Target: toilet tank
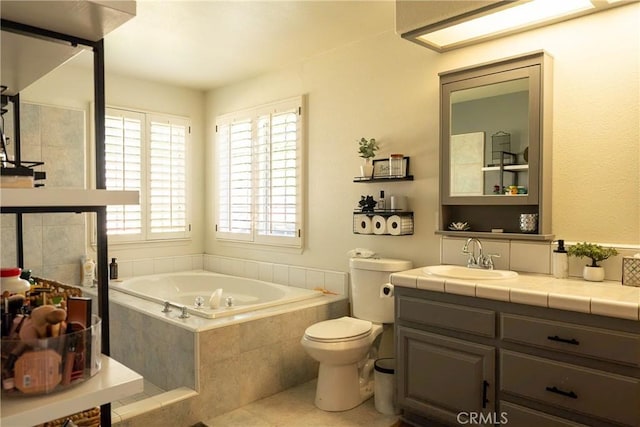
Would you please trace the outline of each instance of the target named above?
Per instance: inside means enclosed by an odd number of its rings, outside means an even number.
[[[390,297],[381,298],[381,286],[389,282],[389,275],[394,272],[412,269],[411,261],[395,259],[376,258],[350,258],[350,282],[352,313],[353,317],[378,323],[394,323],[394,299]]]

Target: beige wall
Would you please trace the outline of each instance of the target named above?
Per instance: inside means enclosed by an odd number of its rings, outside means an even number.
[[[554,56],[553,231],[557,238],[632,246],[640,245],[640,225],[639,42],[637,38],[640,6],[636,4],[444,54],[439,54],[401,39],[392,30],[261,77],[209,92],[206,100],[207,134],[207,161],[213,161],[213,121],[217,115],[298,94],[308,94],[308,123],[307,216],[304,236],[306,244],[302,254],[257,249],[216,241],[213,230],[214,216],[212,194],[214,177],[210,168],[207,173],[206,235],[205,248],[207,253],[325,268],[347,269],[347,250],[358,247],[371,248],[383,256],[411,259],[417,266],[439,262],[439,239],[435,234],[438,205],[438,73],[444,71],[542,49]],[[382,189],[388,194],[406,194],[415,213],[415,234],[411,236],[365,236],[352,234],[352,212],[361,194],[377,194]],[[377,138],[383,143],[378,158],[397,151],[411,157],[411,171],[416,181],[384,184],[359,184],[351,182],[359,167],[355,140],[363,136]]]
[[[346,251],[358,247],[372,248],[383,256],[411,259],[417,266],[439,262],[439,239],[436,235],[438,203],[438,72],[541,49],[550,53],[554,58],[553,233],[569,241],[585,240],[638,247],[640,243],[640,134],[639,42],[637,37],[640,5],[636,4],[444,54],[439,54],[399,38],[394,32],[391,18],[389,31],[290,66],[273,73],[207,93],[107,74],[107,104],[187,116],[192,118],[194,158],[193,241],[175,245],[110,246],[110,256],[133,259],[197,253],[211,254],[345,271],[348,267]],[[213,171],[204,164],[212,161],[213,125],[216,115],[300,94],[308,95],[307,197],[303,252],[277,251],[216,242],[213,230]],[[352,211],[362,194],[376,195],[382,189],[388,194],[405,194],[415,213],[415,234],[411,236],[365,236],[352,234]],[[72,61],[21,92],[24,101],[84,109],[92,101],[92,75]],[[363,136],[378,138],[382,143],[379,158],[395,151],[411,156],[411,171],[416,181],[381,185],[352,183],[360,168],[355,139]]]

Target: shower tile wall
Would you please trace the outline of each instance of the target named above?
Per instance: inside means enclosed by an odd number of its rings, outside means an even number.
[[[35,169],[45,171],[47,176],[44,182],[46,188],[84,188],[85,182],[84,151],[85,145],[85,111],[67,109],[26,103],[22,103],[20,113],[22,160],[28,161],[44,161],[45,165]],[[45,214],[23,214],[24,268],[33,270],[34,275],[57,280],[69,284],[78,284],[80,280],[80,258],[85,255],[86,241],[86,214],[62,213],[49,213]],[[2,214],[0,218],[0,233],[1,245],[0,262],[2,266],[15,266],[17,262],[16,245],[16,229],[15,214]],[[6,133],[11,137],[13,133],[12,119],[6,121]],[[13,153],[14,145],[11,143],[8,150]]]

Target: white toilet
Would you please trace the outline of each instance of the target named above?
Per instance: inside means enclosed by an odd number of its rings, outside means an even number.
[[[328,411],[342,411],[354,408],[373,395],[373,378],[372,371],[376,354],[370,355],[370,351],[375,340],[383,331],[383,323],[394,323],[394,311],[393,298],[381,297],[381,287],[389,282],[389,275],[394,272],[412,269],[411,261],[391,259],[353,258],[350,260],[352,317],[346,317],[319,322],[307,328],[301,342],[308,354],[320,363],[317,384],[315,404],[318,408]]]

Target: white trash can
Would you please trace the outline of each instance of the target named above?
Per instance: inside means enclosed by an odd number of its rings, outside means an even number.
[[[374,364],[374,401],[376,410],[381,413],[387,415],[394,415],[399,414],[395,404],[395,358],[382,358],[376,360]]]

